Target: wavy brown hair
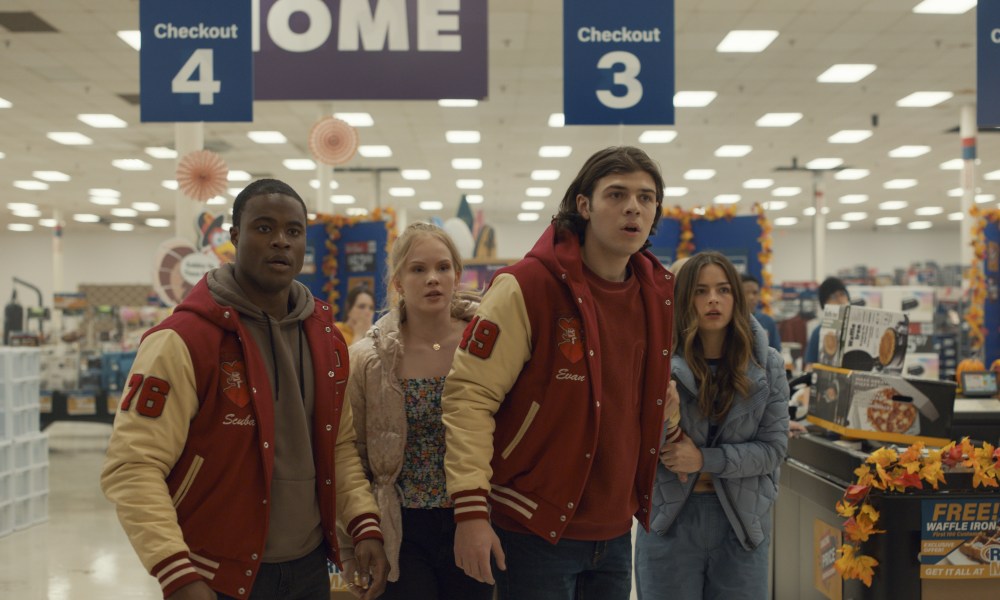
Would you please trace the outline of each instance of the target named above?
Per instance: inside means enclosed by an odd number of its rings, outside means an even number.
[[[693,373],[697,389],[699,411],[707,418],[721,422],[728,413],[737,394],[746,398],[750,392],[751,382],[746,373],[749,361],[753,360],[753,336],[740,277],[732,263],[722,253],[706,251],[693,255],[678,272],[675,290],[675,334],[677,338],[675,345]],[[733,297],[732,318],[726,329],[722,356],[714,377],[709,367],[699,333],[697,310],[694,303],[695,291],[702,269],[708,265],[716,265],[722,269],[731,288]]]

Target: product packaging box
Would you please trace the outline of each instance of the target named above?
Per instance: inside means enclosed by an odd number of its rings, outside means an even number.
[[[910,444],[922,441],[931,445],[944,445],[950,440],[956,385],[952,382],[906,377],[881,373],[853,371],[814,364],[814,375],[808,417],[810,421],[846,436],[904,444]]]
[[[904,313],[858,306],[826,305],[821,318],[819,340],[819,362],[823,365],[861,371],[875,371],[887,373],[902,373],[906,353],[909,321]]]

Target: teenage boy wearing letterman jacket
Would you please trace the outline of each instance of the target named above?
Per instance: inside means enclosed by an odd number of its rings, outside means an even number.
[[[496,584],[501,600],[587,597],[628,600],[631,586],[631,529],[633,516],[648,529],[652,488],[664,428],[673,440],[680,436],[677,393],[670,380],[673,277],[645,247],[660,217],[664,183],[655,163],[639,148],[613,146],[591,156],[565,194],[559,212],[525,259],[497,273],[458,349],[444,390],[443,411],[447,447],[445,461],[448,491],[455,503],[457,565],[475,579]],[[491,553],[499,571],[491,571]]]
[[[383,590],[387,569],[377,509],[357,453],[350,403],[343,402],[349,368],[347,347],[332,318],[329,305],[315,299],[304,285],[294,280],[302,267],[305,243],[306,209],[300,195],[277,179],[252,182],[235,200],[232,236],[237,261],[208,272],[167,320],[143,336],[116,418],[101,479],[102,490],[117,507],[118,517],[143,565],[158,579],[166,599],[262,598],[329,599],[327,559],[338,560],[336,524],[338,517],[351,533],[363,572],[374,577],[363,598],[376,598]]]

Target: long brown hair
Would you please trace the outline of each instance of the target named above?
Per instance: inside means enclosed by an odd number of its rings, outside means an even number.
[[[731,408],[736,394],[746,398],[750,392],[751,382],[746,372],[749,361],[753,360],[753,337],[740,277],[732,263],[722,253],[707,251],[693,255],[678,272],[675,290],[676,301],[675,322],[676,347],[680,347],[682,355],[692,372],[697,386],[699,411],[707,418],[717,421],[723,420]],[[699,335],[698,316],[694,301],[694,294],[701,271],[706,265],[716,265],[722,269],[731,288],[733,297],[732,317],[727,327],[721,360],[714,377],[704,354],[704,348]]]

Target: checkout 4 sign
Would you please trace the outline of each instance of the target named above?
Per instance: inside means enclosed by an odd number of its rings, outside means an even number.
[[[142,43],[140,55],[141,122],[178,121],[253,121],[253,72],[251,2],[247,0],[140,0],[140,27]]]
[[[595,2],[591,0],[564,0],[564,111],[566,124],[615,124],[648,125],[674,123],[674,0],[616,0],[612,2]]]

